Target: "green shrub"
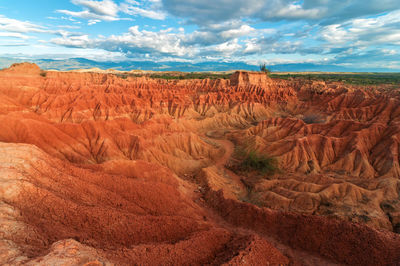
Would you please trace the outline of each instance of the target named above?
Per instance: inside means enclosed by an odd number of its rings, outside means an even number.
[[[269,157],[261,154],[258,154],[254,151],[248,152],[241,164],[242,168],[246,169],[247,170],[256,170],[264,174],[272,174],[276,173],[279,169],[278,167],[278,163],[277,159],[273,157]]]
[[[47,76],[47,72],[45,71],[41,71],[40,74],[40,76],[45,77]]]
[[[307,124],[311,124],[322,123],[324,122],[324,118],[319,114],[310,113],[312,114],[307,114],[303,116],[302,120]]]
[[[271,71],[267,68],[265,62],[263,65],[262,63],[259,67],[261,72],[263,72],[267,74],[267,76],[270,72]]]

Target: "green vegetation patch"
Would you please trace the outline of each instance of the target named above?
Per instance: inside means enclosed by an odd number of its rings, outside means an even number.
[[[274,157],[270,157],[264,154],[260,154],[254,151],[251,151],[246,154],[245,155],[240,165],[240,168],[247,171],[255,170],[261,173],[266,174],[274,174],[279,171],[278,164],[278,160]]]
[[[186,73],[182,72],[176,73],[160,72],[162,73],[144,74],[118,74],[116,75],[124,79],[128,77],[141,77],[146,76],[152,78],[158,79],[175,80],[197,79],[229,79],[231,75],[230,73],[218,73],[198,72]]]
[[[151,78],[170,79],[180,79],[178,80],[187,79],[229,79],[231,75],[231,74],[222,73],[220,74],[212,73],[208,73],[204,72],[206,73],[189,73],[171,74],[167,73],[157,74],[151,74],[150,76]]]
[[[316,113],[308,113],[310,114],[305,114],[302,118],[303,121],[307,124],[313,124],[324,123],[325,121],[324,117],[320,114]]]
[[[296,73],[284,74],[274,73],[269,76],[276,78],[285,79],[298,79],[319,80],[333,82],[343,82],[348,84],[357,85],[378,85],[385,84],[396,85],[400,85],[400,73],[312,73],[308,74],[304,73]]]

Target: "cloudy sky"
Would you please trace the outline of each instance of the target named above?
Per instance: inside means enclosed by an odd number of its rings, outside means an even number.
[[[395,71],[400,71],[400,4],[398,0],[263,0],[98,0],[0,0],[0,57],[64,59],[75,57],[82,57],[99,61],[149,60],[158,62],[171,61],[203,62],[208,61],[244,62],[255,65],[266,61],[268,65],[292,63],[328,64],[362,69],[367,68],[382,67]]]

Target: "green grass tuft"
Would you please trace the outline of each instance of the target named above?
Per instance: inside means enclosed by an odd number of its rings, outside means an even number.
[[[276,158],[256,153],[255,151],[248,152],[241,164],[241,167],[246,170],[255,170],[260,172],[264,174],[273,174],[277,172],[279,170],[278,165],[278,161]]]

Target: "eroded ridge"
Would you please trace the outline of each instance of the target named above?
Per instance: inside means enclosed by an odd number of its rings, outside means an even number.
[[[36,65],[23,63],[0,71],[0,208],[0,263],[5,264],[47,265],[57,263],[81,265],[128,265],[132,264],[171,265],[205,264],[222,265],[326,265],[333,264],[374,265],[395,265],[400,262],[400,237],[397,233],[400,229],[399,134],[400,108],[398,92],[311,81],[271,79],[260,73],[237,72],[228,80],[188,80],[170,81],[140,77],[122,78],[112,74],[47,71],[45,75]],[[240,168],[236,156],[237,150],[252,151],[277,158],[280,170],[274,174],[265,174]]]

